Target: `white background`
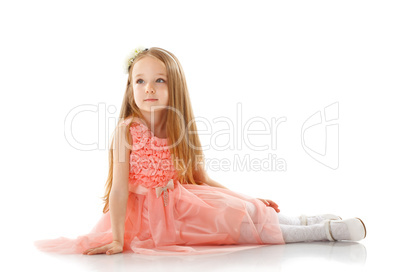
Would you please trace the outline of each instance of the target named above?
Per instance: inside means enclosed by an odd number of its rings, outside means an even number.
[[[235,262],[229,257],[205,261],[166,261],[170,265],[184,269],[196,268],[238,271],[251,267],[256,270],[269,268],[284,271],[306,268],[314,270],[337,268],[362,271],[374,270],[384,267],[400,267],[394,247],[400,246],[400,206],[401,122],[402,113],[399,96],[402,70],[401,4],[397,1],[249,1],[16,1],[0,3],[1,42],[0,47],[1,90],[2,194],[1,203],[3,218],[1,225],[3,266],[13,265],[13,270],[24,271],[39,268],[43,271],[81,271],[109,269],[134,271],[142,263],[141,270],[166,271],[163,262],[128,262],[124,254],[96,256],[71,260],[38,252],[33,245],[34,240],[61,237],[72,238],[87,233],[102,215],[104,186],[108,172],[108,154],[109,138],[117,120],[127,79],[122,67],[126,55],[137,46],[164,48],[177,56],[184,68],[195,116],[209,120],[213,132],[228,128],[213,121],[220,117],[230,118],[238,130],[244,130],[245,122],[259,116],[271,123],[271,118],[287,118],[277,128],[277,150],[255,151],[248,147],[235,145],[233,150],[207,149],[205,153],[207,159],[221,160],[234,157],[267,158],[267,154],[274,154],[286,162],[286,171],[262,170],[208,169],[210,176],[230,189],[257,197],[271,199],[278,203],[282,213],[288,215],[334,213],[346,218],[357,216],[364,220],[368,233],[358,246],[367,253],[365,262],[335,260],[334,255],[322,256],[300,251],[295,256],[285,253],[276,259],[275,251],[238,256]],[[303,123],[315,113],[334,103],[339,104],[339,117],[335,122],[339,129],[339,167],[332,169],[312,158],[302,147],[301,135]],[[317,152],[325,152],[325,123],[306,134],[306,143]],[[76,147],[65,137],[66,133],[72,133],[78,143],[98,145],[88,150]],[[271,144],[272,134],[249,138],[257,145]],[[92,109],[77,114],[72,124],[65,124],[66,117],[77,107]],[[238,102],[242,107],[243,128],[236,124]],[[214,144],[212,135],[202,135],[203,145]],[[223,145],[229,138],[221,137],[215,145]],[[104,128],[99,127],[98,118],[109,124]],[[264,129],[263,124],[256,124],[249,129]]]

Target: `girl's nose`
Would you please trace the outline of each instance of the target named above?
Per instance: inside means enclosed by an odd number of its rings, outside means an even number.
[[[155,91],[152,86],[148,85],[146,89],[146,93],[155,93]]]

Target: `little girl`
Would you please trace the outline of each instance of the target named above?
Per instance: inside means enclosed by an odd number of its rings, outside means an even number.
[[[165,252],[191,254],[210,253],[235,250],[245,247],[308,241],[335,241],[342,240],[357,241],[366,237],[366,229],[362,221],[358,218],[343,220],[338,216],[327,214],[313,216],[287,217],[281,214],[277,204],[273,200],[255,198],[232,191],[210,178],[205,171],[203,155],[190,101],[184,72],[177,58],[171,53],[161,48],[154,47],[147,49],[136,49],[128,60],[128,79],[117,127],[114,133],[109,153],[109,171],[104,198],[105,203],[102,216],[90,233],[73,239],[62,237],[57,239],[35,241],[36,247],[43,251],[62,253],[103,254],[114,254],[126,251],[145,254],[161,254]]]

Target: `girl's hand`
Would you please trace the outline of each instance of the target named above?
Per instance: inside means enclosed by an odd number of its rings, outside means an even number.
[[[83,253],[85,255],[102,254],[106,253],[108,255],[119,253],[123,251],[123,244],[118,241],[113,241],[112,243],[99,247],[94,248],[85,250]]]
[[[275,209],[275,210],[278,214],[280,211],[280,209],[279,209],[277,204],[273,201],[268,199],[264,199],[256,198],[261,201],[266,205]]]

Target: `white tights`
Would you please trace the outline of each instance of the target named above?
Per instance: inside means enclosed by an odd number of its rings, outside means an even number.
[[[286,243],[300,242],[317,241],[329,241],[326,237],[325,228],[324,224],[300,225],[300,219],[297,217],[291,217],[283,215],[280,213],[278,213],[278,218],[283,238]],[[249,223],[245,217],[241,225],[240,230],[241,233],[239,243],[254,243],[255,241]],[[253,220],[254,223],[257,227],[258,223],[253,219],[255,214],[256,207],[250,202],[247,203],[247,208],[249,215]],[[263,243],[270,243],[270,237],[262,231],[259,236]],[[335,227],[344,227],[342,223]]]

